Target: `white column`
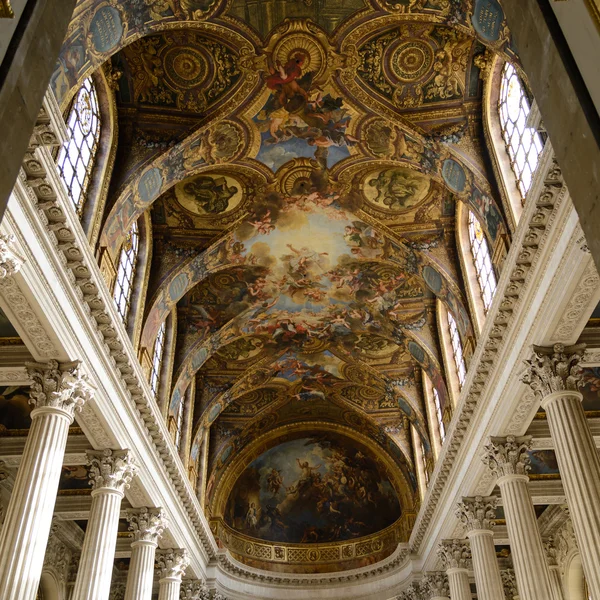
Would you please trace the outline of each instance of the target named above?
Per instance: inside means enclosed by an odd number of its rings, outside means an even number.
[[[546,412],[567,501],[573,523],[576,540],[581,552],[583,567],[591,598],[595,600],[600,600],[600,458],[581,403],[582,395],[577,389],[581,385],[582,377],[580,364],[585,345],[566,347],[557,343],[553,348],[534,347],[534,354],[527,363],[529,367],[523,379],[535,392]]]
[[[124,493],[135,473],[135,467],[129,450],[113,450],[108,449],[101,451],[88,451],[88,458],[91,466],[90,475],[93,488],[90,515],[82,549],[79,568],[73,593],[73,600],[108,600],[109,596],[117,537],[121,503]]]
[[[34,407],[31,413],[32,422],[6,513],[0,537],[0,599],[5,600],[34,600],[41,576],[68,434],[68,429],[73,421],[74,415],[92,395],[92,389],[80,372],[79,362],[60,365],[54,360],[45,365],[37,364],[28,365],[29,374],[33,381],[30,392],[30,402]]]
[[[454,539],[452,540],[443,540],[438,547],[438,552],[448,577],[450,596],[451,600],[471,600],[472,596],[469,581],[469,570],[472,566],[470,546],[468,540],[462,540]]]
[[[507,600],[520,600],[518,593],[517,585],[514,570],[512,569],[506,569],[501,571],[501,575]]]
[[[501,492],[515,573],[521,600],[548,600],[552,598],[552,588],[550,584],[550,575],[543,548],[533,504],[528,486],[529,479],[527,475],[530,460],[527,451],[530,447],[531,436],[491,437],[483,460],[498,478],[497,482]]]
[[[159,577],[159,593],[158,600],[179,600],[182,578],[189,563],[189,557],[186,549],[168,549],[157,551],[156,561]]]
[[[558,551],[553,538],[551,538],[543,542],[544,549],[548,563],[550,572],[550,579],[553,592],[553,600],[564,600],[564,596],[562,583],[561,570],[558,561]]]
[[[423,579],[422,585],[425,599],[428,600],[450,600],[450,594],[447,574],[443,572],[428,572]]]
[[[457,515],[466,528],[470,544],[475,581],[479,600],[505,600],[502,582],[493,539],[493,528],[498,498],[494,496],[486,497],[476,496],[478,497],[464,497],[457,507]]]
[[[155,554],[159,539],[166,525],[166,518],[162,508],[136,508],[128,510],[126,515],[133,538],[131,555],[125,595],[125,600],[151,600],[154,574]]]

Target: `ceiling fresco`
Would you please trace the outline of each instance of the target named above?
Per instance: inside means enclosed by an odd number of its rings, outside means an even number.
[[[63,107],[67,107],[79,81],[101,66],[116,88],[115,101],[118,118],[117,159],[98,246],[115,261],[132,223],[149,213],[152,225],[152,258],[139,344],[151,356],[158,331],[170,314],[175,324],[172,377],[165,395],[166,412],[173,423],[183,397],[191,401],[189,476],[222,543],[249,565],[279,570],[316,572],[362,566],[357,554],[339,557],[344,543],[372,562],[390,554],[399,541],[407,541],[419,501],[410,427],[415,429],[429,461],[433,458],[423,390],[433,384],[445,412],[451,409],[438,323],[439,305],[454,315],[468,359],[475,335],[456,245],[456,215],[462,207],[474,211],[494,252],[501,253],[509,234],[485,146],[482,124],[482,69],[496,55],[515,62],[501,8],[496,0],[131,0],[81,0],[51,83]],[[332,549],[321,556],[313,547],[325,544]]]

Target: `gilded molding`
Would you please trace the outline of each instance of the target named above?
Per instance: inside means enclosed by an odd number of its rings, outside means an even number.
[[[0,0],[0,18],[14,18],[14,12],[11,6],[10,0]]]

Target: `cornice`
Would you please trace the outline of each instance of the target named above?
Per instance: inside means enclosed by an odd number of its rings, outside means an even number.
[[[46,232],[46,244],[67,277],[74,293],[86,313],[88,323],[94,330],[99,343],[99,349],[106,357],[120,377],[125,399],[131,403],[139,419],[139,425],[152,441],[157,459],[162,463],[164,476],[176,492],[189,518],[208,557],[214,556],[217,547],[187,477],[186,473],[151,392],[129,338],[117,313],[109,291],[57,173],[52,157],[47,147],[37,145],[29,147],[16,187],[21,191],[22,201],[37,207],[37,226]],[[85,422],[92,412],[88,409],[82,412],[81,419]],[[102,424],[96,423],[92,430],[102,429]],[[48,345],[46,352],[52,351]]]
[[[560,170],[553,157],[551,146],[547,144],[545,156],[540,165],[545,172],[539,175],[544,182],[535,200],[530,200],[530,210],[523,213],[522,220],[505,261],[492,306],[489,312],[468,372],[458,404],[420,512],[417,518],[410,541],[412,553],[418,554],[440,500],[457,457],[480,401],[491,384],[490,375],[497,366],[499,351],[504,346],[506,333],[516,326],[515,314],[525,294],[525,290],[531,285],[531,271],[538,261],[543,248],[547,243],[559,208],[568,194]]]

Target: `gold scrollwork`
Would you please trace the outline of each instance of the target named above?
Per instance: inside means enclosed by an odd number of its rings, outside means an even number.
[[[12,8],[9,0],[0,0],[0,18],[14,18],[14,12]]]

